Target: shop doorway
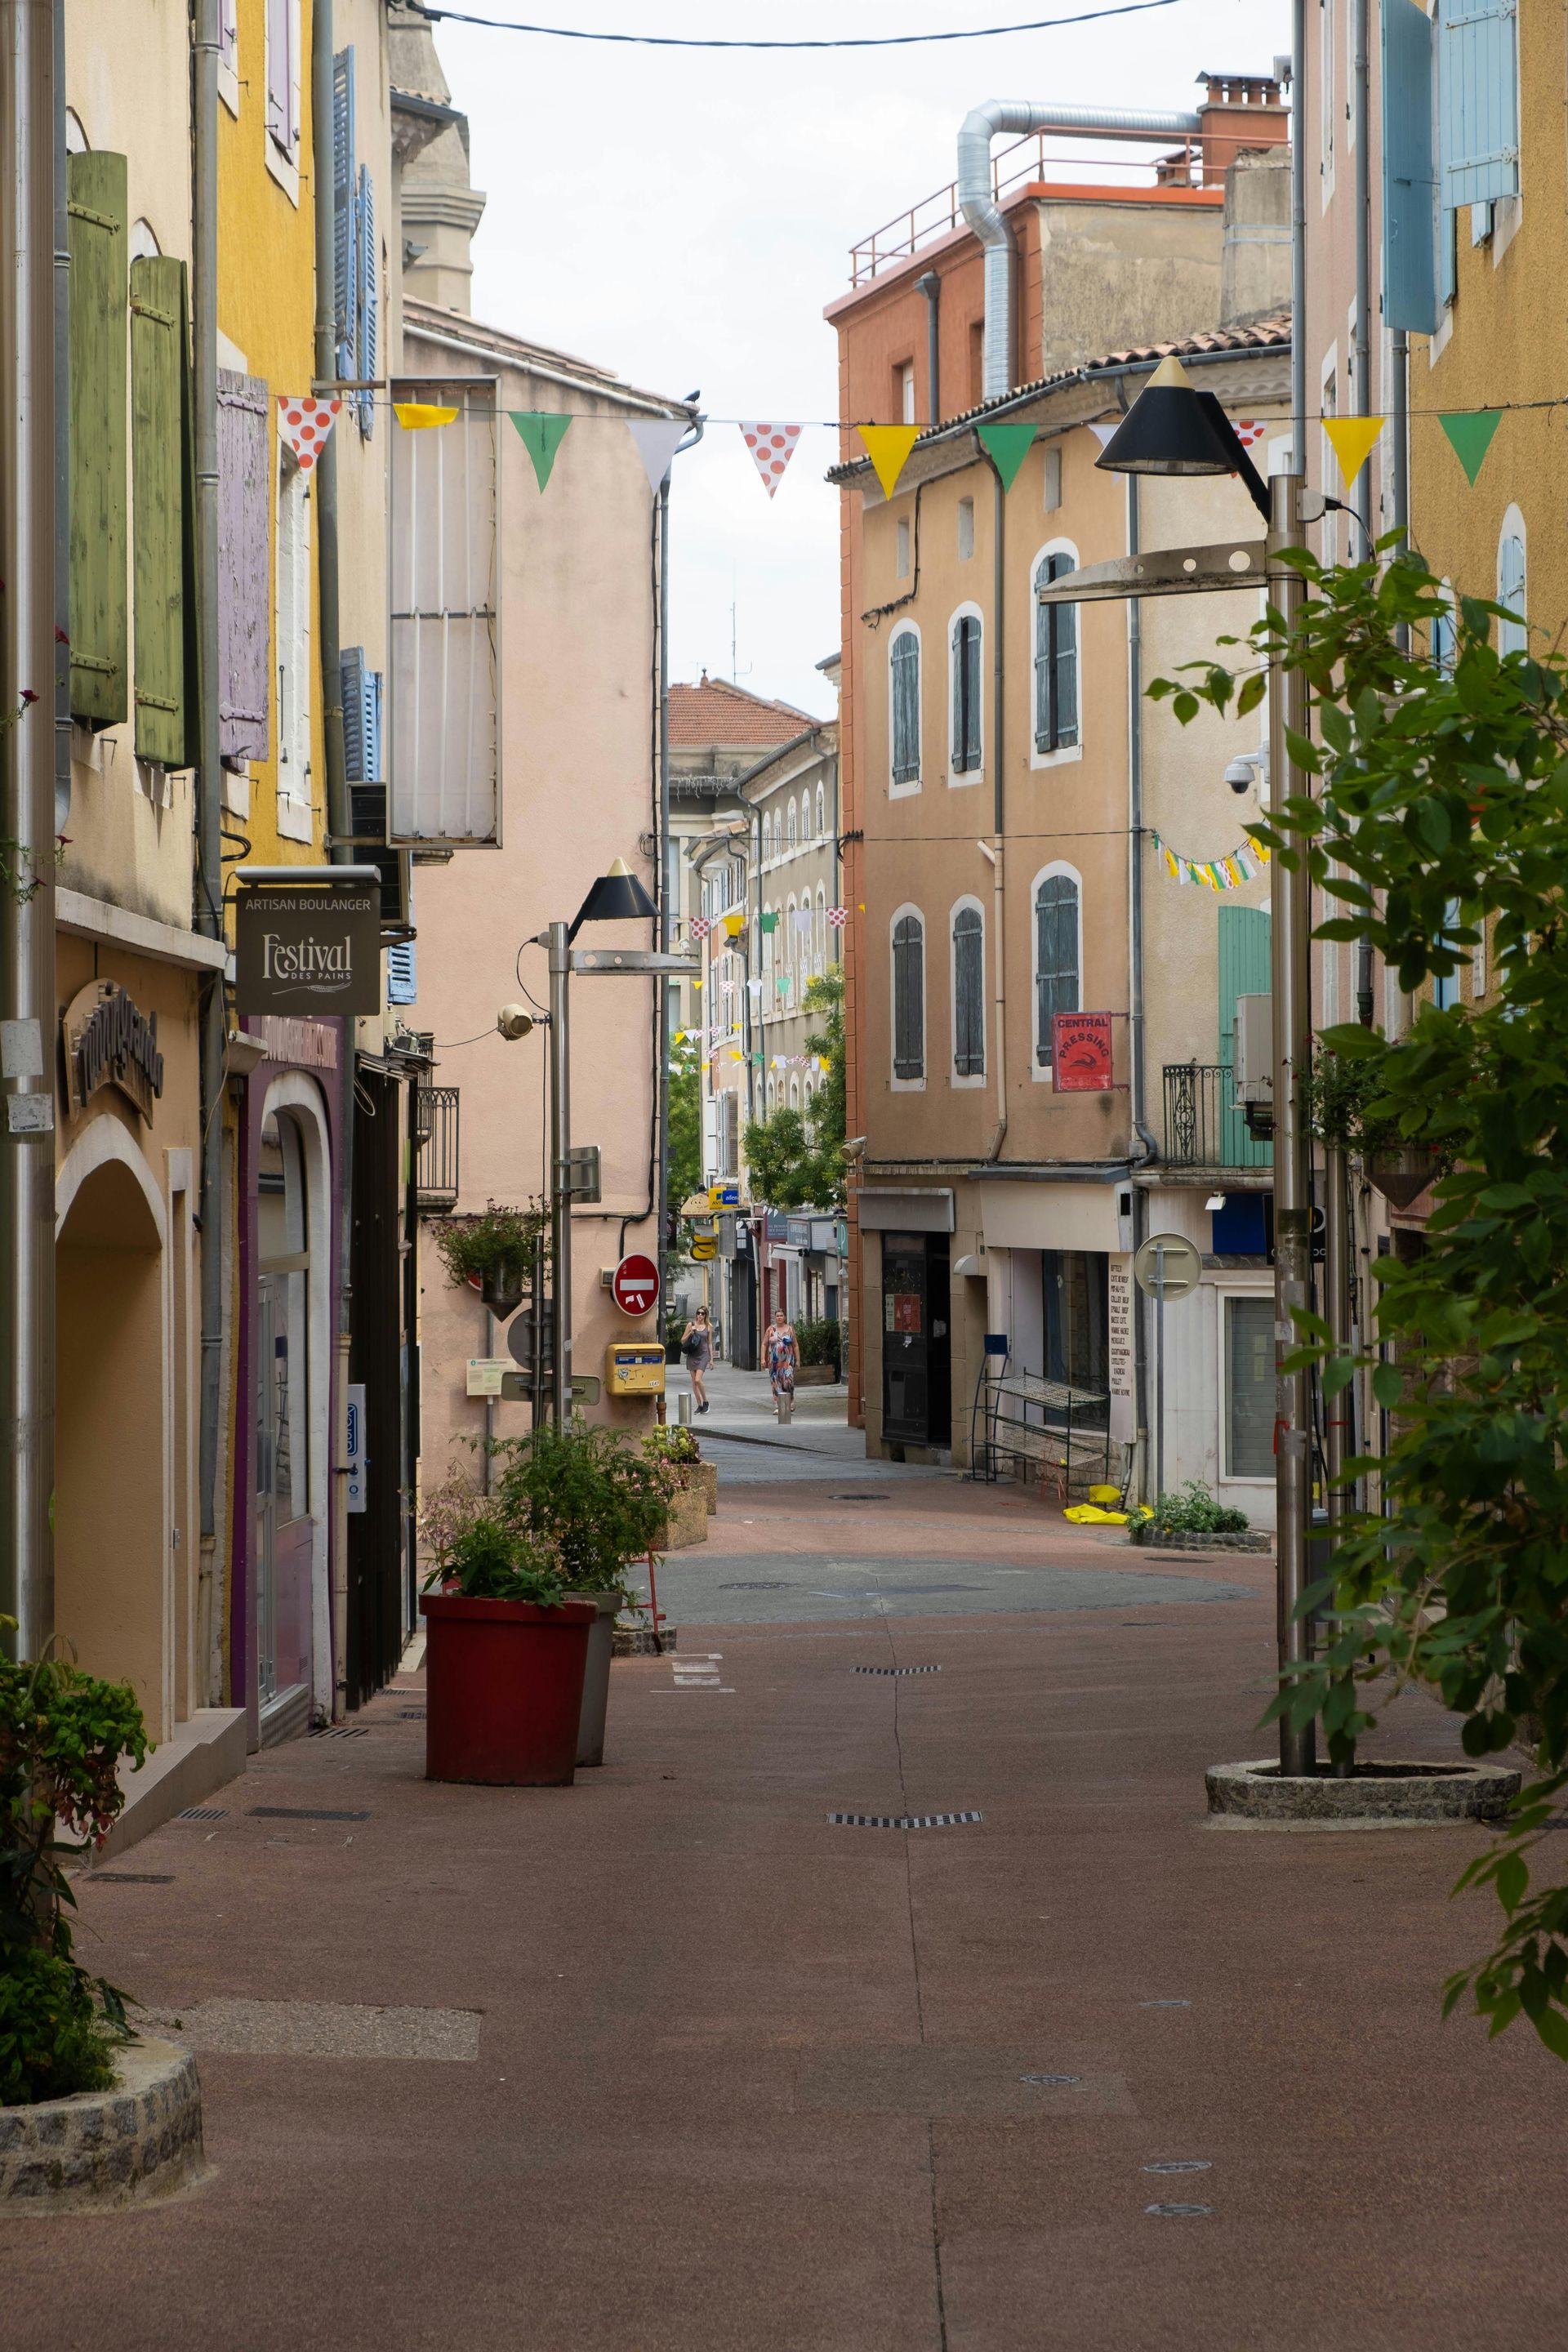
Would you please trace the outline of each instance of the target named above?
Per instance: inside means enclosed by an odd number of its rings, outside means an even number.
[[[887,1233],[882,1241],[882,1283],[883,1436],[888,1442],[947,1447],[952,1444],[951,1348],[949,1330],[949,1244],[947,1235]]]
[[[292,1075],[273,1081],[264,1108],[257,1164],[257,1250],[254,1299],[253,1496],[253,1607],[258,1732],[264,1746],[331,1717],[332,1673],[327,1580],[328,1480],[330,1468],[331,1258],[327,1143],[324,1118],[312,1081]]]

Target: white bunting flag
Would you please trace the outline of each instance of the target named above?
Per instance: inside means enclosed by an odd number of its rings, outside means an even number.
[[[279,430],[303,472],[309,473],[331,431],[342,404],[342,399],[279,395]]]
[[[672,420],[649,418],[627,419],[627,429],[636,444],[646,468],[651,488],[657,493],[669,468],[676,449],[688,429],[688,421],[683,418]]]
[[[782,425],[742,421],[740,427],[771,499],[775,494],[803,428],[797,424]]]
[[[1109,424],[1092,424],[1089,428],[1096,436],[1102,452],[1119,428],[1121,420],[1119,418]]]

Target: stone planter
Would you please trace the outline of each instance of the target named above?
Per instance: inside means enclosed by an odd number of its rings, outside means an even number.
[[[1152,1551],[1236,1552],[1258,1554],[1271,1553],[1275,1538],[1264,1530],[1205,1534],[1184,1531],[1161,1533],[1144,1532],[1147,1523],[1134,1524],[1131,1538],[1135,1545]]]
[[[665,1551],[687,1549],[705,1541],[708,1534],[708,1507],[705,1490],[701,1485],[694,1483],[679,1488],[669,1503],[663,1535],[654,1549]]]
[[[716,1514],[718,1507],[718,1488],[719,1475],[717,1464],[702,1461],[688,1465],[690,1481],[704,1496],[706,1515],[711,1517]]]
[[[578,1767],[597,1767],[603,1764],[610,1668],[614,1648],[615,1625],[620,1604],[620,1593],[602,1591],[574,1596],[594,1601],[599,1613],[589,1632],[576,1756]]]
[[[200,2089],[195,2060],[189,2053],[162,2040],[144,2038],[126,2046],[118,2062],[118,2078],[113,2088],[19,2107],[0,2107],[0,2216],[46,2214],[141,2204],[173,2194],[198,2178],[205,2169]]]
[[[1311,1776],[1283,1778],[1273,1759],[1211,1768],[1205,1776],[1211,1815],[1245,1826],[1336,1829],[1440,1826],[1502,1819],[1521,1784],[1520,1771],[1493,1764],[1381,1761],[1358,1763],[1349,1779],[1333,1778],[1325,1768]]]
[[[837,1369],[832,1365],[816,1364],[797,1367],[795,1377],[796,1388],[836,1385],[838,1378]]]

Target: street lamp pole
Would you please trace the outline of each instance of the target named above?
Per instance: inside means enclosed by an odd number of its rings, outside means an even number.
[[[545,939],[548,951],[551,1074],[552,1247],[552,1287],[553,1316],[552,1362],[551,1418],[558,1430],[566,1426],[571,1392],[572,1303],[570,1151],[570,1059],[568,1002],[571,955],[569,925],[559,921],[549,924]],[[536,1330],[535,1346],[542,1346],[542,1334]]]
[[[1277,856],[1270,865],[1275,1223],[1275,1339],[1278,1362],[1305,1341],[1292,1311],[1309,1306],[1310,1276],[1310,1148],[1302,1095],[1310,1058],[1310,880],[1304,847],[1291,869]],[[1298,1612],[1308,1580],[1308,1524],[1310,1501],[1311,1448],[1310,1375],[1304,1368],[1277,1371],[1276,1455],[1278,1649],[1282,1674],[1300,1667],[1310,1656],[1310,1627]],[[1268,595],[1289,635],[1298,622],[1303,593],[1301,576],[1281,556],[1301,543],[1302,476],[1293,471],[1271,477],[1268,563]],[[1289,751],[1287,729],[1300,738],[1306,733],[1305,679],[1274,654],[1269,675],[1269,771],[1280,801],[1300,795],[1306,781]],[[1316,1759],[1313,1724],[1297,1729],[1280,1718],[1280,1773],[1287,1777],[1310,1774]]]

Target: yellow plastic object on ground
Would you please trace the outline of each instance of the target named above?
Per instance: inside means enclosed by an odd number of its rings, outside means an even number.
[[[1107,1511],[1091,1502],[1068,1507],[1064,1512],[1064,1517],[1074,1524],[1098,1524],[1126,1525],[1129,1521],[1129,1515],[1120,1511]],[[1111,1489],[1113,1495],[1119,1490]]]
[[[1121,1502],[1121,1489],[1113,1485],[1095,1485],[1088,1489],[1088,1501],[1101,1507],[1119,1506]]]

